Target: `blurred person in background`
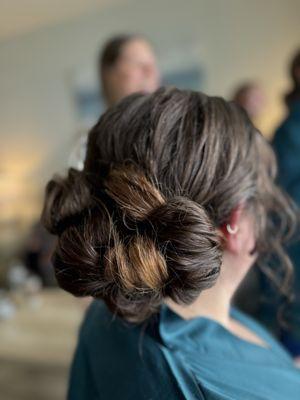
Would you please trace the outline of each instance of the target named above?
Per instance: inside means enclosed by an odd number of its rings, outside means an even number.
[[[105,105],[108,107],[112,106],[126,96],[136,92],[146,93],[150,93],[156,90],[160,84],[160,76],[155,55],[151,45],[142,35],[134,34],[122,34],[111,37],[104,45],[99,52],[97,67],[99,90],[104,98]],[[79,138],[69,157],[69,166],[74,166],[79,169],[83,169],[83,162],[86,150],[86,131]]]
[[[112,106],[124,97],[136,92],[150,93],[156,90],[160,84],[160,75],[158,70],[156,58],[152,47],[148,41],[140,35],[131,34],[122,34],[111,38],[105,44],[99,55],[98,70],[101,87],[107,106]]]
[[[287,116],[276,131],[273,140],[273,146],[277,156],[279,169],[278,182],[292,198],[299,207],[300,203],[300,49],[298,49],[291,62],[289,70],[291,81],[291,88],[289,92],[285,97],[285,101],[287,108]],[[288,253],[292,260],[295,268],[295,282],[294,286],[295,292],[295,298],[290,308],[289,323],[289,327],[281,332],[282,341],[294,356],[300,357],[300,241],[298,240],[288,248]]]
[[[264,92],[260,85],[258,83],[249,81],[242,84],[236,88],[232,97],[233,101],[245,110],[252,121],[256,122],[261,115],[264,109],[266,104],[266,100]]]
[[[267,261],[270,254],[278,257],[278,276],[273,277],[283,295],[288,296],[290,275],[289,264],[282,247],[282,240],[293,231],[296,217],[288,199],[274,183],[276,164],[272,148],[252,124],[245,112],[233,103],[196,92],[163,88],[150,95],[134,94],[124,99],[105,113],[89,134],[87,152],[83,171],[70,169],[66,177],[55,178],[47,184],[42,220],[49,231],[57,236],[57,246],[54,255],[54,264],[59,286],[77,296],[90,295],[96,299],[90,307],[83,323],[72,368],[68,398],[72,400],[97,399],[246,399],[299,400],[300,375],[291,358],[274,338],[257,323],[231,306],[232,296],[247,272],[256,260],[270,272]],[[276,225],[270,216],[276,216]]]

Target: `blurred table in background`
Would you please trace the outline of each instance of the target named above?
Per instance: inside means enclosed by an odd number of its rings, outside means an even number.
[[[0,322],[0,398],[4,400],[48,400],[65,399],[69,367],[76,342],[79,325],[88,301],[77,299],[59,289],[48,289],[42,291],[33,298],[20,300],[15,315],[11,318]]]

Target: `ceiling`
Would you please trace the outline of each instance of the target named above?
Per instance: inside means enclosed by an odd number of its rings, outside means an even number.
[[[112,3],[116,3],[116,0],[0,0],[0,40],[28,32],[33,31],[42,27],[58,23],[79,17],[84,14],[91,13],[104,6]]]

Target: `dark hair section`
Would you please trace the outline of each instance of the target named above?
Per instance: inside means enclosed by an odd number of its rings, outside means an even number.
[[[135,34],[121,34],[113,37],[108,40],[105,44],[99,55],[99,64],[100,68],[108,68],[113,66],[118,60],[123,47],[132,40],[140,38],[142,36]]]
[[[298,49],[296,53],[294,55],[290,63],[289,70],[290,75],[292,82],[292,88],[290,91],[285,97],[286,104],[289,106],[295,101],[300,101],[300,49]]]
[[[141,322],[158,310],[164,298],[168,297],[181,304],[190,304],[204,290],[213,286],[219,276],[222,260],[223,244],[218,228],[227,222],[233,209],[240,204],[246,204],[257,220],[257,251],[262,259],[271,252],[281,259],[279,277],[274,267],[263,266],[265,271],[286,296],[289,292],[291,265],[283,250],[282,241],[291,234],[296,217],[289,201],[274,183],[276,163],[270,146],[252,124],[244,112],[234,104],[217,97],[209,97],[201,93],[170,88],[162,88],[150,95],[134,94],[123,100],[104,114],[89,134],[87,153],[83,172],[70,169],[67,178],[55,178],[47,184],[42,220],[47,229],[58,237],[54,260],[57,279],[61,287],[77,296],[90,296],[103,299],[113,312],[130,321]]]

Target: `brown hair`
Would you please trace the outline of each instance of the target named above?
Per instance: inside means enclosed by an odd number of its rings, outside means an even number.
[[[203,290],[213,286],[220,272],[222,257],[222,241],[217,228],[227,222],[232,210],[241,203],[247,203],[255,215],[257,222],[257,250],[261,256],[275,252],[282,261],[281,280],[276,281],[284,293],[289,293],[290,264],[282,249],[281,240],[288,234],[295,217],[289,202],[273,182],[276,167],[272,149],[253,126],[244,112],[235,105],[217,97],[209,97],[201,93],[167,88],[163,88],[150,95],[134,94],[123,100],[104,114],[89,134],[87,154],[83,171],[70,169],[67,178],[55,178],[48,183],[42,219],[49,231],[59,236],[54,258],[56,276],[61,287],[77,296],[91,296],[104,299],[112,310],[130,321],[141,321],[157,311],[164,297],[169,297],[179,303],[191,303]],[[273,271],[265,267],[265,271],[276,278]]]

